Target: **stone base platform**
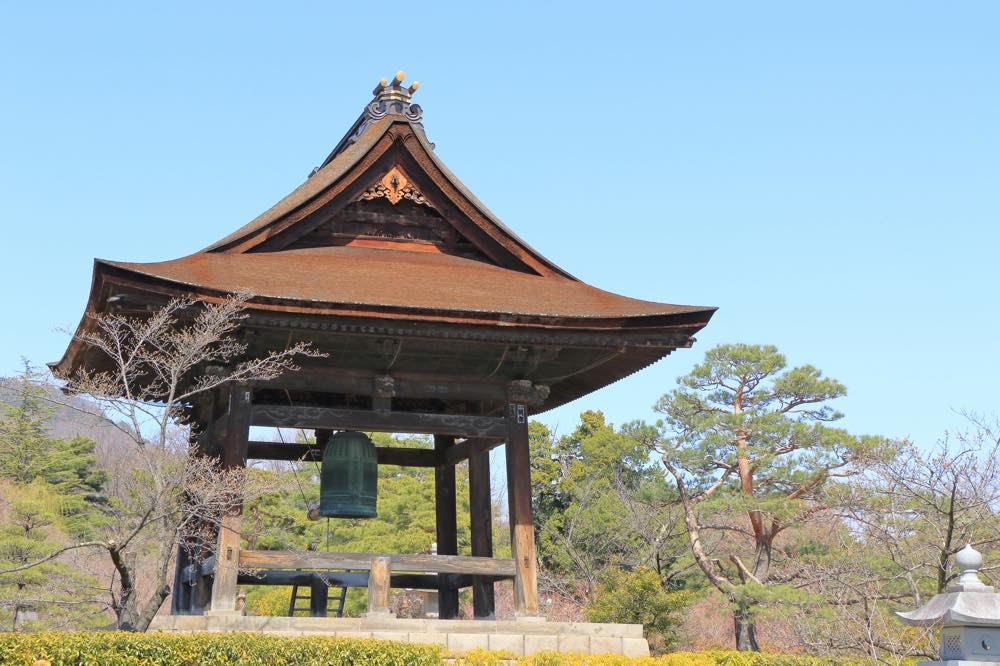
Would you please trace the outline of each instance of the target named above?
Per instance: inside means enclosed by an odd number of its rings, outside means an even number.
[[[629,656],[649,656],[649,648],[640,625],[603,623],[575,623],[528,620],[504,621],[365,618],[270,617],[230,615],[175,615],[155,617],[150,631],[197,632],[258,632],[288,636],[319,635],[390,640],[443,645],[452,655],[461,655],[473,649],[505,650],[519,656],[545,651],[574,652],[588,654],[613,654]]]

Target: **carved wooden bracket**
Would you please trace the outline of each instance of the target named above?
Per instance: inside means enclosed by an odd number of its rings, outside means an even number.
[[[398,166],[393,166],[376,184],[361,194],[358,200],[373,200],[379,198],[385,198],[394,205],[405,198],[418,204],[433,208],[424,196],[411,182]]]
[[[373,383],[373,395],[380,398],[391,398],[395,396],[395,380],[389,375],[379,375],[374,378]]]
[[[523,403],[533,406],[539,405],[543,403],[550,393],[550,389],[547,385],[539,384],[534,384],[529,380],[515,380],[508,383],[507,389],[508,399],[510,402]]]

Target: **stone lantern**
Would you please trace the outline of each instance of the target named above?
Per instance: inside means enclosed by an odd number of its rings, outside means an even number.
[[[978,666],[1000,663],[1000,595],[994,591],[994,587],[983,584],[979,578],[978,572],[983,563],[982,555],[968,544],[955,556],[960,572],[959,581],[945,593],[936,595],[918,610],[897,614],[905,624],[916,626],[941,626],[941,661],[923,662],[918,666]]]

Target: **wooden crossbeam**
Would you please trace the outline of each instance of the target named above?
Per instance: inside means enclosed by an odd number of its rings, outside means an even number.
[[[239,583],[252,585],[309,586],[315,582],[318,578],[330,586],[337,587],[368,587],[368,572],[322,572],[271,570],[252,573],[239,573]],[[428,576],[428,582],[436,577]]]
[[[301,569],[307,570],[342,569],[370,571],[372,560],[379,557],[388,557],[391,571],[395,572],[406,571],[413,572],[446,573],[510,577],[515,574],[514,561],[509,558],[494,558],[452,555],[432,555],[402,554],[384,555],[364,553],[335,553],[315,551],[293,551],[241,550],[240,555],[240,567],[250,570]]]
[[[323,446],[297,443],[281,443],[257,441],[249,441],[247,459],[292,461],[299,460],[320,460],[322,456]],[[438,456],[433,449],[422,449],[406,447],[376,447],[377,460],[379,465],[392,465],[410,467],[435,467],[438,463]]]
[[[300,406],[253,405],[250,422],[255,426],[321,429],[372,431],[381,432],[450,435],[465,437],[503,438],[507,434],[504,418],[482,416],[427,413],[357,410],[322,407]]]
[[[320,572],[280,570],[260,571],[256,573],[239,573],[238,584],[245,585],[284,586],[297,585],[308,586],[316,580],[317,576],[331,587],[365,588],[368,584],[368,572],[358,572],[326,571]],[[390,575],[390,588],[401,589],[437,590],[441,587],[439,577],[435,574],[418,574],[405,573]],[[450,589],[463,589],[473,585],[474,576],[466,574],[449,574],[447,584]],[[509,576],[476,576],[489,582],[509,579]],[[195,572],[184,571],[184,582],[188,584]]]
[[[448,376],[422,377],[403,373],[394,375],[394,396],[403,398],[467,400],[503,400],[506,394],[505,381],[499,380],[490,382],[476,381],[467,377]],[[374,393],[373,387],[377,372],[342,369],[333,375],[325,368],[314,368],[304,367],[297,371],[283,374],[276,378],[257,382],[257,386],[283,389],[333,392],[360,395],[370,395]]]
[[[473,455],[480,452],[488,452],[504,443],[502,439],[470,438],[459,443],[443,452],[441,464],[448,465],[455,465],[470,458]]]

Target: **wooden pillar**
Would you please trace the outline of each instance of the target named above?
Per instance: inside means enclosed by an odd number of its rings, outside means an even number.
[[[199,615],[204,614],[211,606],[212,589],[214,581],[210,574],[201,573],[208,568],[208,558],[213,556],[218,538],[218,526],[207,520],[202,522],[199,528],[202,532],[204,540],[200,547],[198,560],[195,564],[199,570],[196,579],[196,583],[192,590],[190,612]]]
[[[435,496],[437,552],[443,555],[457,555],[456,477],[454,464],[440,464],[435,469]],[[453,619],[458,617],[458,590],[450,588],[448,574],[438,574],[439,586],[439,619]],[[455,436],[434,435],[435,451],[441,453],[455,444]]]
[[[210,601],[208,580],[201,572],[202,560],[208,556],[208,549],[200,542],[201,532],[206,526],[201,520],[191,529],[199,531],[198,539],[190,539],[191,535],[184,535],[186,539],[178,544],[172,593],[171,614],[202,614]],[[193,406],[190,416],[191,430],[188,455],[192,457],[209,455],[215,406],[214,392],[208,392],[200,395]]]
[[[492,511],[490,485],[490,463],[488,450],[473,450],[469,458],[470,524],[471,532],[471,555],[476,556],[493,557],[492,517]],[[479,619],[495,619],[495,603],[494,584],[491,578],[480,576],[473,576],[473,596],[474,618]]]
[[[171,615],[189,614],[191,610],[192,587],[186,578],[186,570],[191,566],[191,560],[187,549],[184,544],[178,544],[175,566],[175,573],[171,598]]]
[[[390,557],[376,557],[371,560],[368,589],[368,608],[367,617],[385,617],[391,615],[388,604],[388,600],[390,585]]]
[[[537,587],[537,563],[532,514],[527,405],[519,401],[508,401],[506,412],[507,432],[506,461],[512,554],[515,566],[514,594],[515,616],[536,617],[539,613]]]
[[[328,608],[329,586],[322,576],[318,575],[314,575],[310,583],[310,617],[326,617]]]
[[[237,584],[242,514],[242,502],[235,500],[221,518],[216,559],[216,569],[212,592],[211,613],[236,613]],[[251,400],[252,392],[249,386],[236,385],[228,388],[228,400],[222,403],[228,406],[224,419],[224,432],[222,436],[222,463],[224,468],[244,467],[246,463],[247,444],[249,435]]]

